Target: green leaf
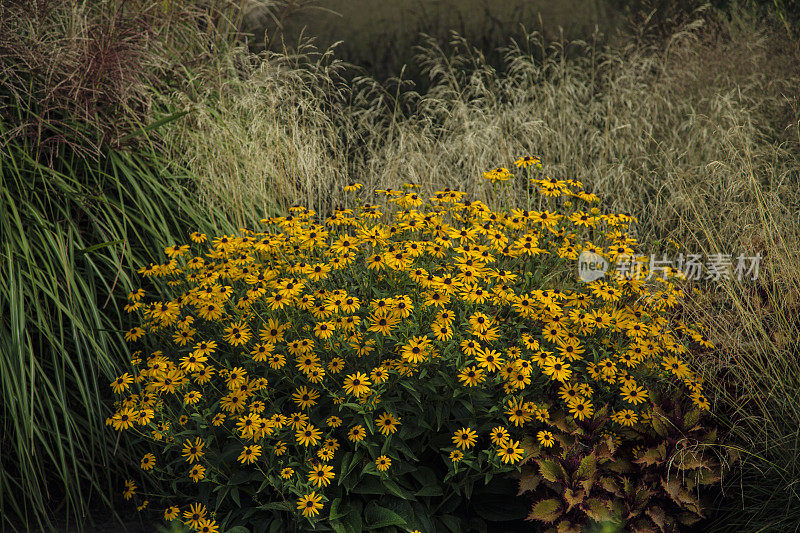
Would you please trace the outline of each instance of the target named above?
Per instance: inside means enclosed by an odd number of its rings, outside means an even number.
[[[342,498],[335,498],[331,503],[329,514],[329,519],[334,520],[342,517],[346,515],[350,512],[350,508],[346,504],[340,509],[341,504],[342,506]]]
[[[612,519],[612,514],[606,501],[599,498],[588,498],[580,507],[588,517],[597,522],[604,522]]]
[[[441,496],[443,493],[441,486],[437,485],[426,485],[413,494],[418,497],[424,497]]]
[[[287,502],[269,502],[258,507],[261,509],[266,510],[289,511],[293,511],[291,505]]]
[[[685,413],[684,418],[684,428],[687,430],[691,430],[699,423],[702,413],[699,409],[693,409]]]
[[[462,533],[460,520],[456,517],[452,515],[444,515],[436,517],[438,521],[439,521],[453,533]],[[436,528],[436,531],[438,531],[442,528]]]
[[[583,479],[590,479],[595,476],[596,470],[596,459],[593,453],[582,459],[580,463],[578,468],[575,473],[576,477]]]
[[[536,461],[540,468],[540,472],[543,478],[551,482],[556,482],[558,481],[567,482],[567,474],[562,465],[552,460],[546,459],[537,459]]]
[[[122,239],[106,242],[94,245],[84,249],[79,250],[79,253],[83,254],[87,254],[99,249],[117,245],[126,242]]]
[[[409,500],[414,499],[409,492],[400,487],[397,483],[390,479],[385,478],[381,481],[388,491],[389,493],[402,499]]]
[[[365,476],[352,488],[352,492],[359,494],[366,494],[383,495],[386,491],[383,485],[379,479],[373,476]]]
[[[391,526],[406,526],[407,524],[403,518],[393,511],[377,504],[373,500],[367,506],[364,513],[365,522],[368,527],[377,528]]]
[[[533,506],[528,516],[528,519],[541,521],[547,523],[551,523],[558,519],[561,514],[561,504],[559,500],[550,498],[540,501]]]

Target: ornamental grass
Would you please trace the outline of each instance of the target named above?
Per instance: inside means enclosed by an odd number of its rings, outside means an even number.
[[[685,362],[687,353],[712,349],[701,325],[680,323],[674,310],[691,288],[678,272],[623,274],[610,269],[603,278],[585,284],[576,278],[578,255],[589,251],[612,263],[637,248],[632,216],[600,213],[598,199],[577,181],[545,177],[539,158],[528,156],[482,175],[488,204],[449,189],[427,193],[410,183],[397,190],[374,191],[386,201],[366,204],[361,185],[353,182],[328,217],[302,207],[261,221],[261,228],[213,237],[194,232],[188,241],[165,248],[165,262],[141,267],[142,288],[130,294],[126,310],[139,319],[125,335],[132,348],[130,369],[110,384],[118,399],[106,423],[123,439],[145,445],[149,451],[138,460],[141,474],[127,482],[122,495],[143,510],[207,533],[240,526],[256,531],[318,528],[324,530],[467,531],[493,522],[527,518],[533,531],[545,524],[576,532],[596,522],[612,521],[629,530],[651,531],[694,522],[704,515],[700,487],[717,482],[719,470],[703,383]],[[527,190],[527,205],[517,208],[500,200],[513,181]]]

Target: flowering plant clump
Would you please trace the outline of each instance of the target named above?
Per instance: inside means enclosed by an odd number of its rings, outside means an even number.
[[[285,216],[265,218],[262,229],[209,239],[202,233],[191,234],[192,244],[168,246],[165,264],[149,264],[139,271],[152,285],[149,302],[143,289],[129,295],[128,311],[140,314],[141,323],[127,331],[127,341],[138,344],[130,370],[110,384],[120,398],[108,424],[147,445],[139,478],[126,483],[125,498],[159,498],[165,521],[179,520],[199,531],[211,532],[233,525],[254,525],[254,531],[280,530],[290,523],[325,524],[336,531],[399,527],[400,531],[467,530],[469,523],[525,518],[531,509],[508,478],[533,457],[567,444],[565,439],[601,416],[609,419],[602,432],[624,449],[630,430],[654,426],[655,395],[668,387],[685,389],[698,414],[709,408],[700,383],[681,358],[690,342],[706,343],[701,331],[668,321],[667,314],[682,296],[681,280],[610,276],[590,283],[576,282],[576,260],[583,250],[611,259],[634,252],[629,215],[602,215],[579,181],[544,178],[538,158],[526,157],[515,163],[531,180],[529,208],[497,208],[448,189],[427,196],[414,185],[375,193],[387,196],[381,206],[357,202],[359,184],[349,184],[347,202],[325,219],[296,206]],[[486,174],[493,186],[507,186],[514,176],[505,168]],[[152,492],[137,492],[137,483]]]

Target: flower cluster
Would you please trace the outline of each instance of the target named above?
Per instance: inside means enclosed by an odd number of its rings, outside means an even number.
[[[295,206],[286,215],[262,220],[263,229],[213,238],[194,232],[191,245],[168,246],[164,264],[150,264],[138,271],[154,286],[150,302],[143,289],[129,295],[127,310],[143,319],[125,335],[130,343],[147,343],[133,353],[131,370],[110,383],[119,400],[108,422],[115,429],[135,433],[152,445],[140,461],[143,475],[175,479],[182,494],[198,494],[201,483],[224,485],[241,471],[264,482],[252,497],[258,504],[294,500],[293,511],[310,519],[320,516],[330,490],[353,469],[386,477],[407,455],[405,441],[446,426],[449,445],[439,448],[454,473],[481,454],[485,471],[510,471],[526,457],[526,434],[535,434],[541,448],[555,445],[551,416],[559,412],[579,423],[591,419],[600,406],[611,408],[615,426],[609,433],[652,423],[651,389],[667,381],[685,387],[697,408],[709,409],[700,381],[683,360],[691,344],[709,345],[699,326],[677,325],[666,317],[683,296],[682,280],[611,277],[586,284],[575,281],[575,262],[583,250],[611,260],[636,246],[629,216],[599,213],[596,196],[584,191],[580,181],[549,179],[538,174],[529,183],[539,194],[536,207],[498,209],[449,189],[426,195],[412,185],[376,193],[387,197],[380,206],[349,200],[324,220],[309,210]],[[164,519],[180,519],[194,529],[213,532],[218,527],[201,502],[169,501]],[[464,418],[427,425],[423,411],[455,397],[463,404]],[[483,175],[494,184],[514,177],[502,166]],[[363,463],[341,459],[342,452],[361,449],[372,457]],[[537,157],[516,161],[526,176],[542,166]],[[130,480],[124,496],[134,497],[137,485]],[[347,186],[356,195],[360,186]]]

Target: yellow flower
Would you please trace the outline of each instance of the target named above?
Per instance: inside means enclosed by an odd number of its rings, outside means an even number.
[[[123,492],[123,496],[125,500],[130,500],[136,492],[137,486],[134,481],[129,479],[125,481],[124,485],[125,487]]]
[[[508,439],[509,435],[508,430],[501,426],[496,426],[490,433],[490,439],[493,444],[498,445],[507,439]]]
[[[573,416],[575,418],[579,420],[583,420],[588,417],[591,417],[593,413],[593,407],[591,402],[581,397],[578,397],[568,402],[569,411]]]
[[[309,472],[309,482],[319,487],[327,486],[334,477],[333,467],[325,464],[321,464],[313,467]]]
[[[343,387],[346,393],[351,394],[359,398],[370,393],[370,387],[371,383],[368,376],[360,372],[355,372],[357,373],[349,375],[344,379]]]
[[[633,383],[633,384],[628,383],[622,386],[620,390],[621,395],[625,401],[635,405],[646,401],[648,394],[645,389]]]
[[[555,440],[552,432],[546,430],[542,430],[537,433],[537,439],[542,446],[546,448],[551,447],[555,444]]]
[[[299,499],[297,505],[298,511],[302,511],[303,516],[309,518],[317,515],[323,507],[321,500],[321,495],[317,495],[314,491],[309,494],[305,495]]]
[[[156,457],[151,453],[146,453],[142,458],[140,462],[140,467],[144,470],[150,470],[155,467],[156,463]]]
[[[472,447],[475,443],[477,439],[477,434],[472,429],[468,428],[463,428],[458,430],[457,430],[452,438],[453,443],[458,447],[463,449],[467,449]]]
[[[384,435],[388,435],[396,432],[399,424],[399,421],[391,414],[385,412],[378,417],[375,421],[378,428],[380,432]]]
[[[110,383],[113,390],[115,394],[121,394],[130,387],[128,386],[133,382],[133,378],[127,372],[120,376]]]
[[[301,387],[295,390],[297,391],[292,395],[295,403],[302,409],[309,408],[317,404],[316,400],[319,398],[320,394],[316,389],[308,389],[305,387]]]
[[[635,412],[629,409],[624,409],[615,413],[612,417],[614,421],[624,426],[632,426],[637,423],[638,417]]]
[[[363,440],[366,436],[366,432],[363,426],[359,425],[356,425],[349,430],[348,435],[348,439],[353,442],[359,442]]]
[[[188,510],[184,511],[183,516],[184,520],[184,524],[196,529],[198,528],[201,521],[205,519],[207,511],[204,505],[200,503],[192,503]]]
[[[219,533],[219,527],[214,520],[205,519],[200,521],[196,529],[197,533]]]
[[[521,460],[525,450],[519,447],[519,441],[513,441],[509,439],[503,442],[497,452],[503,463],[514,463]]]
[[[319,441],[321,437],[321,431],[311,424],[307,424],[296,432],[296,437],[297,443],[303,446],[315,446]]]
[[[468,366],[461,371],[458,376],[459,380],[465,385],[471,387],[483,382],[484,378],[483,370],[479,369],[474,366]]]
[[[205,444],[200,437],[197,437],[193,443],[191,440],[187,439],[184,445],[182,454],[186,459],[187,462],[192,463],[199,460],[204,454],[203,448]]]
[[[391,466],[391,459],[385,455],[381,455],[375,460],[375,464],[378,470],[383,471],[387,471]]]
[[[180,510],[177,506],[172,506],[164,510],[164,520],[169,522],[175,519],[179,516]]]
[[[194,482],[198,482],[205,478],[206,467],[198,464],[197,465],[193,465],[189,472],[189,476]]]
[[[256,461],[261,454],[263,448],[259,445],[251,445],[249,446],[245,446],[238,459],[242,464],[250,464]]]
[[[289,479],[294,475],[294,471],[291,467],[286,467],[281,470],[280,474],[281,478],[285,479]]]

